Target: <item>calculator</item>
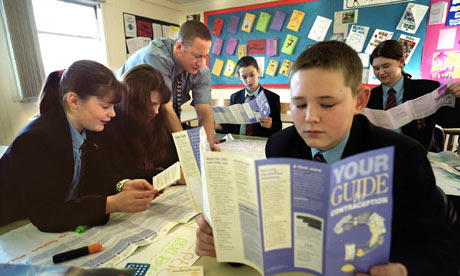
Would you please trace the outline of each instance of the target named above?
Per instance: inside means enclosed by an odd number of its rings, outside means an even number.
[[[127,263],[125,267],[125,268],[134,269],[135,269],[135,271],[134,276],[144,276],[147,272],[150,266],[150,264],[144,263]]]

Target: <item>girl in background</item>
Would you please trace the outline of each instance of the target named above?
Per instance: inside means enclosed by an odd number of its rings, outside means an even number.
[[[367,107],[373,109],[385,110],[391,108],[391,101],[398,105],[402,103],[419,97],[431,92],[440,86],[439,82],[430,80],[412,80],[410,75],[404,72],[405,60],[402,46],[397,40],[386,40],[381,43],[375,48],[370,57],[371,66],[373,67],[375,76],[381,81],[381,85],[372,89],[370,98]],[[457,97],[455,108],[447,107],[442,107],[435,113],[427,117],[413,121],[397,130],[396,131],[400,132],[417,140],[428,150],[437,152],[443,149],[436,144],[433,138],[434,129],[436,124],[445,127],[460,127],[460,87],[460,83],[458,82],[448,88],[450,93]],[[389,95],[393,94],[394,98]]]
[[[120,101],[125,88],[108,68],[94,61],[83,60],[73,63],[66,71],[54,71],[47,77],[40,95],[39,116],[25,126],[11,144],[0,160],[0,225],[20,219],[28,218],[40,231],[55,232],[73,230],[80,225],[99,225],[108,222],[110,212],[139,212],[148,209],[151,201],[159,194],[147,181],[138,179],[117,184],[118,179],[110,176],[110,170],[101,153],[105,150],[104,145],[95,142],[95,132],[102,132],[109,121],[115,116],[114,104]]]

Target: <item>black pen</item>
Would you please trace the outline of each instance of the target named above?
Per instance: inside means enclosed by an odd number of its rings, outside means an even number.
[[[217,140],[215,143],[215,144],[219,144],[227,141],[227,139],[219,139],[221,140]]]
[[[97,243],[95,244],[77,249],[72,250],[58,254],[53,256],[53,263],[58,263],[84,256],[101,251],[102,247],[101,243]]]

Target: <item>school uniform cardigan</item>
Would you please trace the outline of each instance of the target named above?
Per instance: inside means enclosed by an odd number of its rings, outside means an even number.
[[[87,153],[85,174],[79,182],[76,199],[65,201],[74,175],[74,165],[71,133],[64,110],[60,107],[40,115],[23,128],[0,160],[0,225],[20,219],[29,218],[34,225],[42,231],[51,232],[58,232],[72,230],[79,225],[98,225],[106,223],[109,217],[105,212],[107,196],[116,193],[116,180],[110,177],[109,168],[104,166],[105,161],[99,152],[103,146],[90,141],[93,134],[87,130],[87,139],[89,146]]]

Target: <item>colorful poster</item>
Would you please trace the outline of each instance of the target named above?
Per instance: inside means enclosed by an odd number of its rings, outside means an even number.
[[[260,31],[265,33],[267,31],[268,25],[270,21],[272,15],[270,13],[262,12],[261,12],[259,16],[258,22],[257,22],[256,26],[256,30]]]
[[[404,12],[396,29],[402,31],[407,32],[413,34],[415,34],[417,30],[429,7],[424,5],[409,3],[408,4],[405,11]]]
[[[124,19],[125,35],[127,37],[137,37],[137,32],[135,16],[133,15],[124,13],[123,15]]]
[[[151,23],[144,21],[141,20],[137,20],[137,26],[138,36],[148,37],[151,38],[152,36],[152,27]]]
[[[214,24],[212,30],[212,34],[214,34],[220,36],[221,34],[224,23],[224,19],[223,19],[216,17],[214,21]]]
[[[414,53],[415,49],[418,44],[420,40],[420,38],[415,37],[402,34],[401,34],[398,40],[402,45],[405,59],[405,64],[408,64],[413,53]]]
[[[238,45],[238,59],[240,59],[245,56],[247,56],[247,45]]]
[[[234,72],[236,67],[236,62],[233,61],[229,59],[226,64],[224,72],[224,75],[228,77],[233,77]]]
[[[280,32],[282,28],[286,17],[286,13],[280,11],[276,11],[274,18],[272,21],[270,28],[272,30],[274,30]]]
[[[225,52],[230,55],[234,55],[235,50],[238,44],[239,40],[233,37],[230,37],[227,43],[226,49]]]
[[[460,78],[460,56],[459,52],[455,51],[446,51],[444,52],[434,52],[433,57],[431,71],[431,78],[436,79],[441,79]]]
[[[250,33],[252,31],[252,27],[253,27],[255,21],[256,15],[248,13],[246,13],[243,22],[243,26],[242,24],[241,30]]]
[[[290,20],[286,28],[293,31],[297,32],[299,29],[305,15],[305,13],[297,10],[293,10]]]
[[[224,40],[220,38],[216,38],[215,37],[214,42],[211,52],[212,54],[219,55],[220,57],[222,49],[223,48]]]
[[[238,27],[240,19],[240,17],[235,15],[233,15],[230,17],[230,21],[227,30],[227,32],[231,33],[236,34]]]
[[[266,74],[271,76],[275,76],[279,65],[279,62],[275,60],[271,59],[267,67]]]
[[[450,7],[448,11],[447,18],[446,26],[456,26],[460,25],[460,1],[456,0],[451,0],[450,3]]]
[[[215,76],[220,76],[224,65],[224,61],[220,59],[216,58],[215,61],[212,71],[212,74],[217,75]]]
[[[291,55],[293,54],[295,48],[299,38],[296,36],[289,34],[287,34],[287,35],[282,48],[281,51],[283,53]]]
[[[262,39],[258,40],[248,40],[248,45],[247,49],[248,55],[263,54],[265,54],[266,50],[266,41],[265,39]]]
[[[393,32],[383,30],[379,29],[376,29],[369,42],[369,43],[366,48],[365,53],[370,54],[372,54],[372,52],[375,48],[377,45],[386,40],[388,40],[392,38],[393,34]]]

